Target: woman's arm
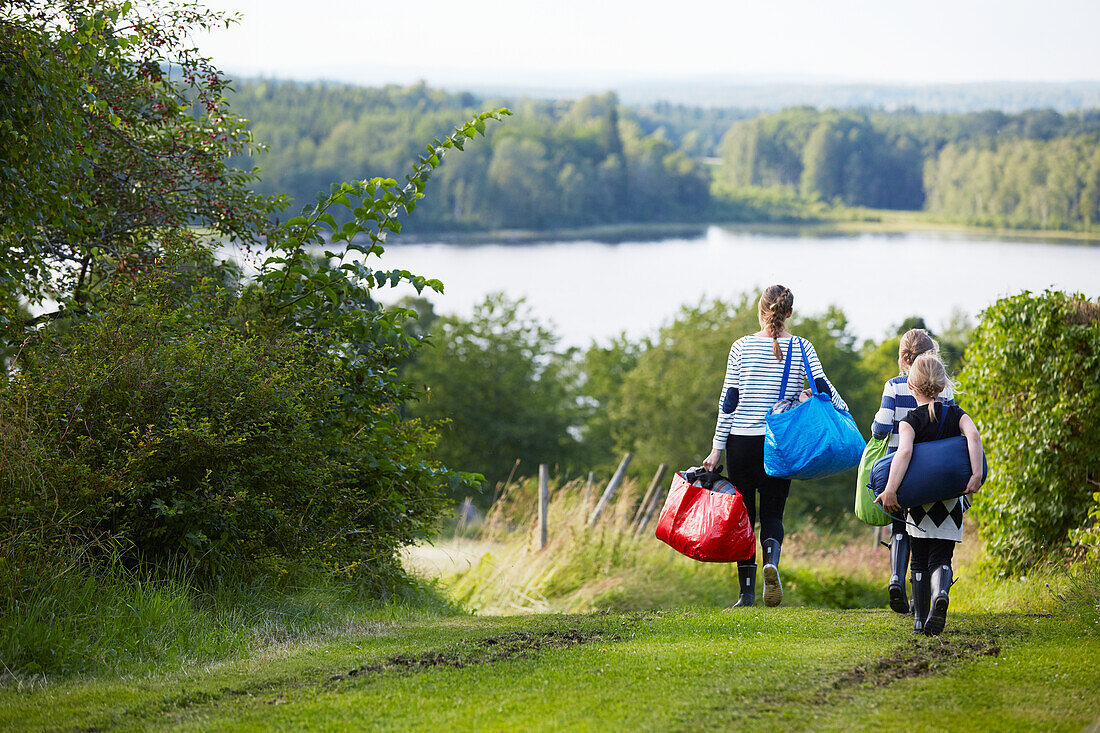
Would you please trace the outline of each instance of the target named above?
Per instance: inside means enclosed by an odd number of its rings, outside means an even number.
[[[886,487],[877,500],[887,512],[898,512],[901,508],[897,502],[897,490],[905,476],[911,459],[915,433],[913,428],[909,423],[902,421],[899,425],[899,445],[892,462]]]
[[[820,390],[829,394],[835,407],[839,410],[849,413],[849,408],[825,374],[812,343],[805,339],[801,339],[805,346],[808,360],[810,364],[811,374],[806,376],[808,380],[813,380]]]
[[[982,482],[983,449],[980,435],[973,421],[969,415],[964,414],[960,420],[960,430],[967,441],[971,470],[971,476],[966,487],[965,494],[974,494],[980,489]]]
[[[739,376],[739,368],[741,348],[740,340],[733,343],[730,350],[721,393],[719,397],[715,432],[713,438],[711,452],[704,461],[704,467],[709,470],[713,470],[719,459],[731,429],[738,400]]]
[[[893,429],[894,412],[896,403],[896,391],[893,381],[891,380],[885,383],[879,410],[875,414],[871,428],[872,436],[876,439],[881,440],[889,437]]]

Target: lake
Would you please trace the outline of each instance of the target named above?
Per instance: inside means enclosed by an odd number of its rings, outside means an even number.
[[[437,312],[468,315],[487,293],[498,291],[526,300],[541,321],[551,323],[565,345],[587,346],[592,340],[603,342],[623,331],[633,338],[653,333],[683,306],[696,304],[703,298],[733,299],[745,292],[756,294],[767,285],[780,282],[794,290],[796,312],[817,314],[833,303],[843,309],[857,337],[881,339],[909,316],[921,315],[934,331],[959,311],[974,319],[981,310],[1002,296],[1051,288],[1100,296],[1100,246],[999,240],[993,237],[934,232],[813,236],[756,232],[713,226],[701,237],[607,244],[588,240],[525,245],[396,244],[389,246],[381,261],[385,269],[401,268],[445,282],[445,295],[431,295]],[[389,303],[410,290],[378,291],[379,299]]]

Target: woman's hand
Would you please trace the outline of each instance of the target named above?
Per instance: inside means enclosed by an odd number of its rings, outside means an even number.
[[[980,490],[982,482],[982,476],[976,473],[971,475],[965,489],[964,494],[969,495],[975,494]]]
[[[812,390],[808,389],[804,389],[799,395],[799,401],[800,403],[804,402],[810,398],[812,394]]]
[[[897,502],[897,496],[896,489],[890,488],[886,488],[875,501],[880,504],[885,511],[889,513],[898,513],[901,509]]]
[[[703,462],[703,467],[710,471],[714,471],[715,467],[716,467],[721,456],[721,451],[717,449],[713,449],[711,452]]]

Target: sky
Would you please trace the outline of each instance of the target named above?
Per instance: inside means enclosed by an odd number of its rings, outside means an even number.
[[[421,78],[440,85],[598,83],[739,75],[838,81],[944,83],[983,81],[1076,81],[1100,79],[1100,0],[784,0],[634,0],[630,3],[606,0],[385,0],[324,0],[202,0],[210,8],[242,14],[238,25],[194,38],[219,67],[230,72],[308,80],[322,78],[369,83],[407,83]]]

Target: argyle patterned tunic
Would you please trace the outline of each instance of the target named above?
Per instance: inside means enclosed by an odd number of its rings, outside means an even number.
[[[963,514],[970,506],[969,497],[964,496],[910,508],[908,512],[908,519],[917,526],[907,525],[907,530],[911,537],[952,540],[959,543],[962,539]],[[935,421],[929,415],[927,406],[921,406],[908,413],[903,420],[911,425],[915,432],[915,443],[926,442],[940,438],[956,437],[961,435],[959,424],[962,416],[966,413],[956,405],[936,401],[935,406]],[[939,422],[944,409],[948,410],[941,435],[939,431]]]

